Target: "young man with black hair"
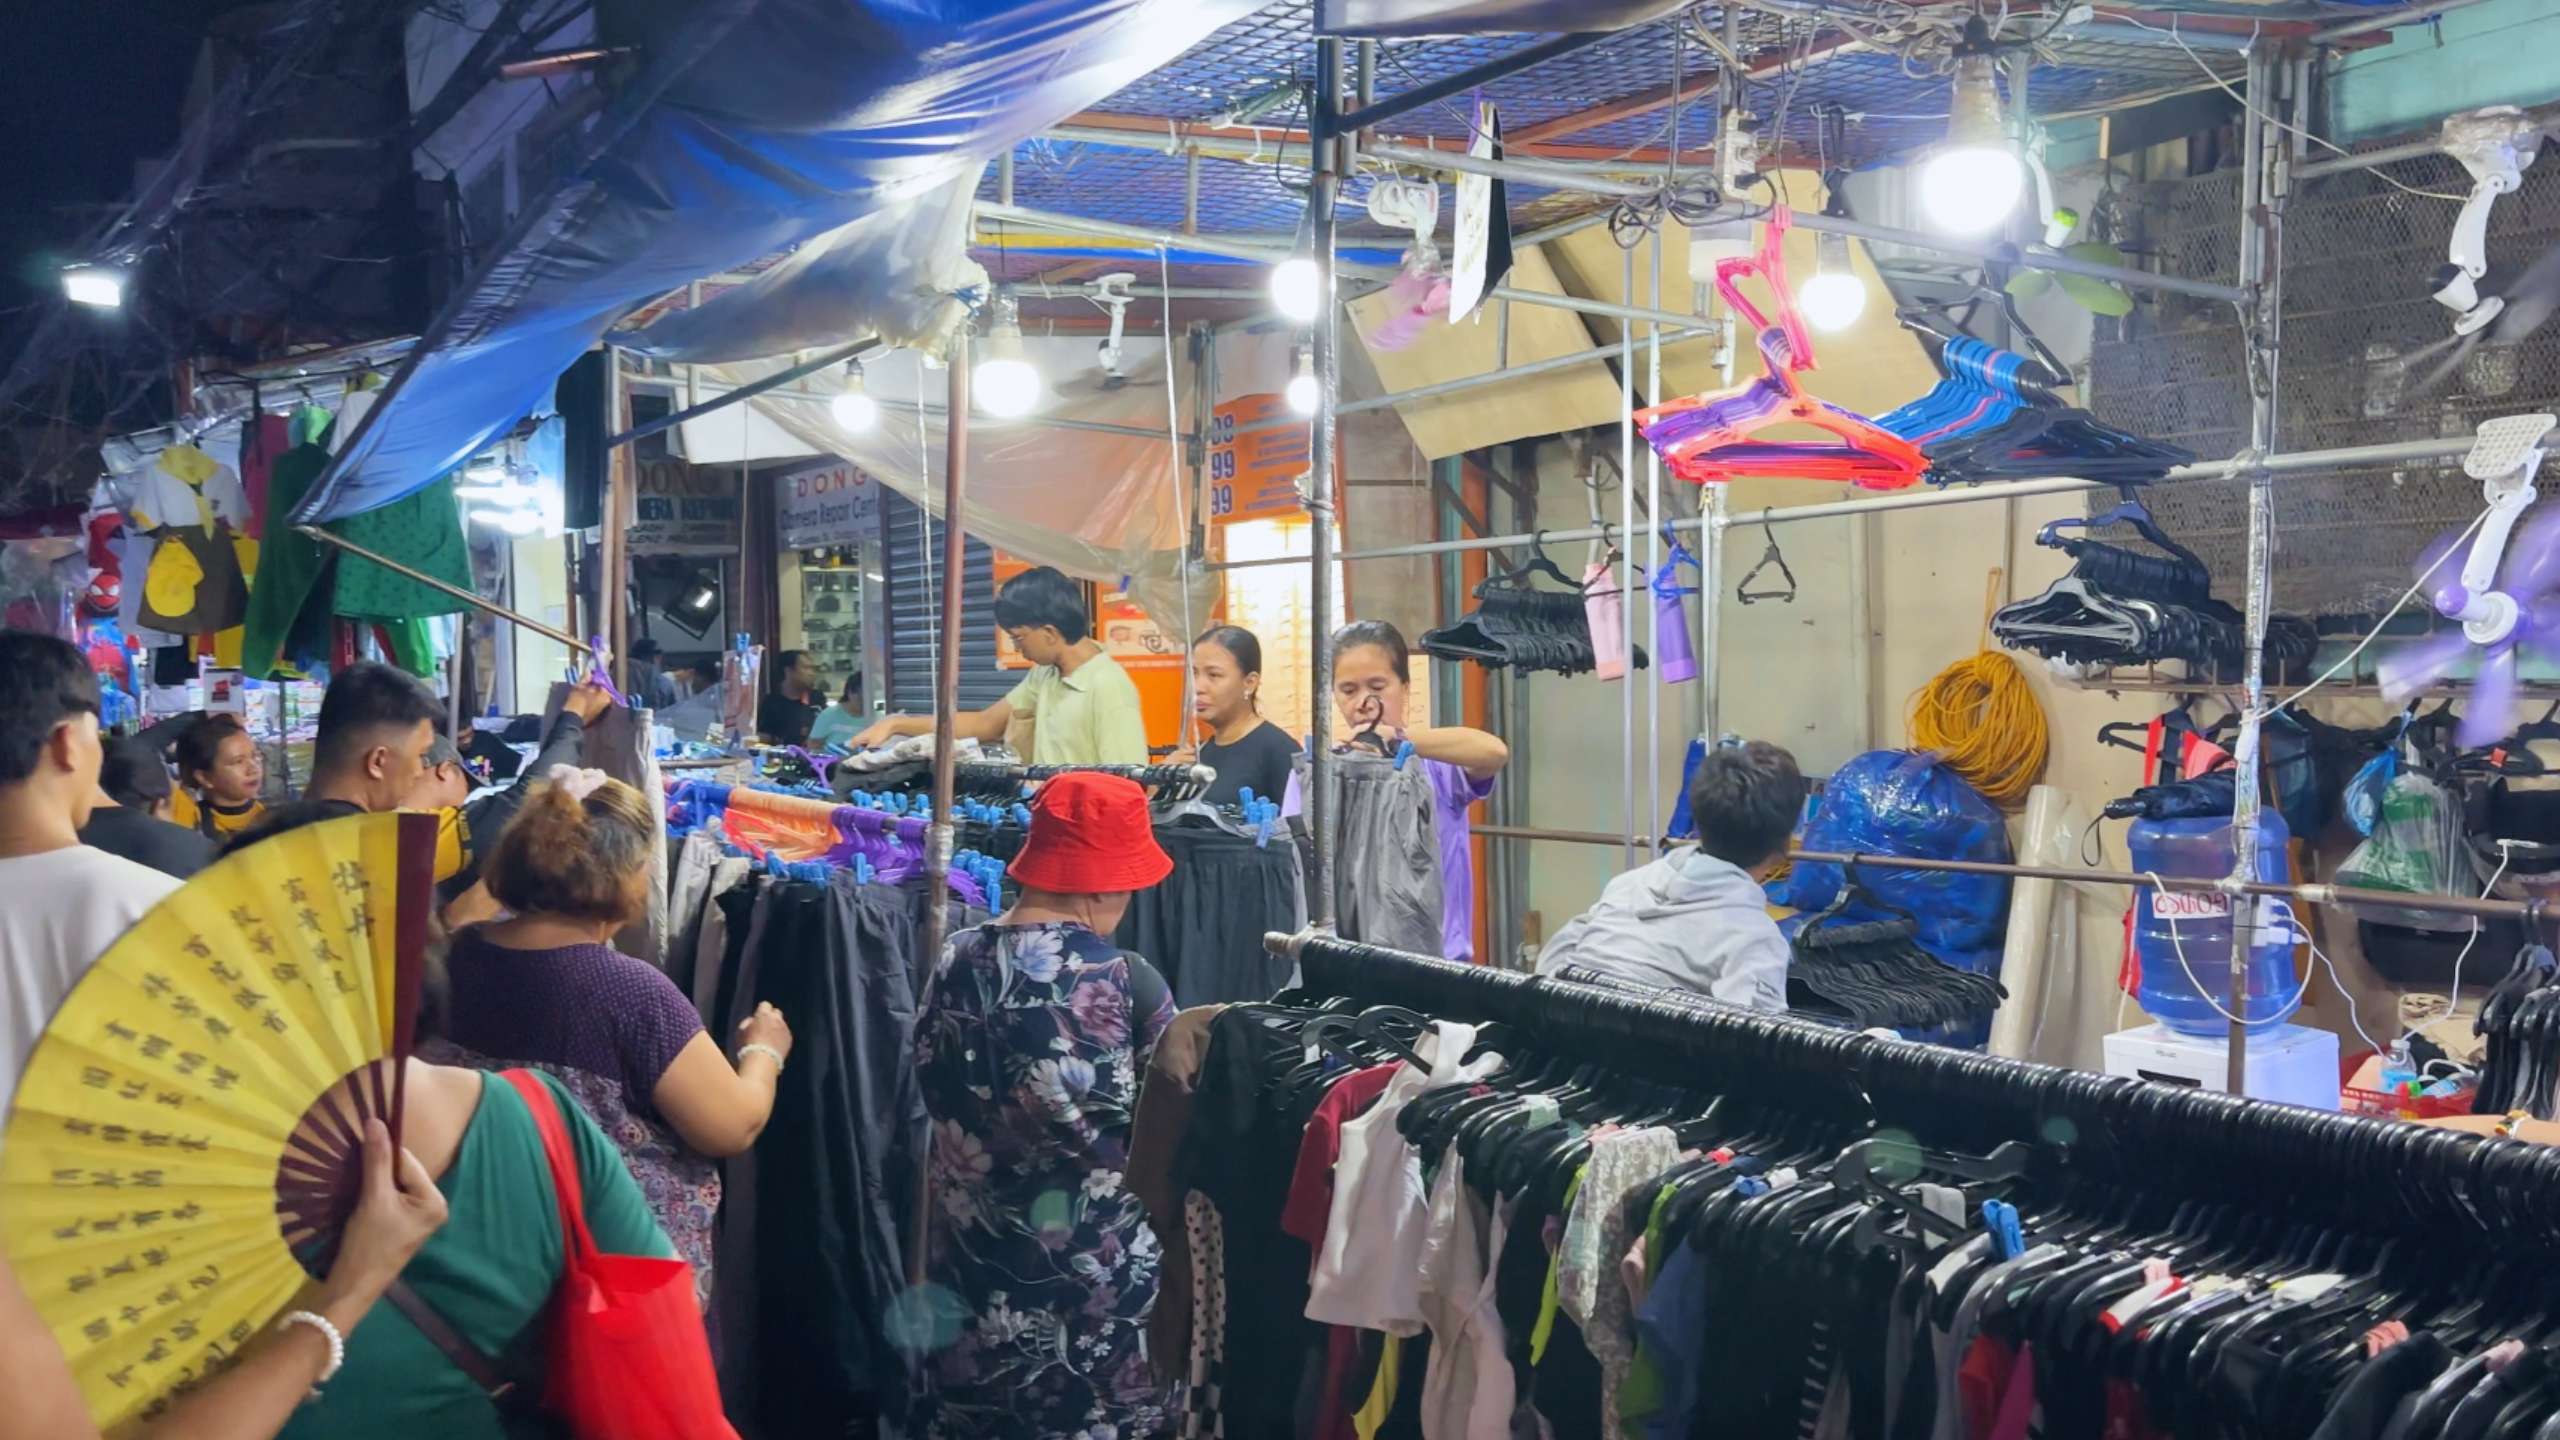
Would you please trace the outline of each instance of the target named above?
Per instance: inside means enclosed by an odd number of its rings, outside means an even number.
[[[47,1023],[91,964],[181,882],[169,875],[81,843],[79,834],[97,804],[102,757],[97,680],[82,652],[63,640],[34,632],[0,630],[0,897],[0,1046],[0,1114],[5,1114],[10,1096]]]
[[[1014,576],[998,591],[996,621],[1034,668],[1004,700],[986,709],[956,715],[955,735],[989,744],[1003,739],[1013,718],[1032,719],[1031,764],[1147,764],[1148,755],[1140,700],[1134,684],[1090,632],[1090,612],[1082,586],[1054,568],[1042,566]],[[934,722],[930,716],[890,716],[879,719],[853,740],[856,749],[876,748],[904,736],[931,734]]]
[[[214,841],[193,828],[176,824],[168,819],[174,789],[169,771],[152,742],[137,737],[106,741],[98,785],[101,795],[94,811],[78,832],[81,842],[183,880],[212,862],[220,849]]]
[[[402,671],[379,663],[360,662],[337,672],[326,689],[318,718],[311,778],[299,800],[271,808],[259,822],[230,841],[224,853],[321,820],[401,808],[426,774],[425,756],[436,737],[436,724],[445,707],[426,687]],[[439,875],[459,867],[458,837],[448,835],[456,851],[449,866],[440,844]]]
[[[767,743],[792,746],[805,745],[813,723],[825,704],[819,688],[822,677],[815,656],[806,650],[790,649],[778,652],[772,661],[776,687],[759,702],[756,730]]]
[[[1768,914],[1762,883],[1784,854],[1808,790],[1791,752],[1763,741],[1709,751],[1691,782],[1690,801],[1698,832],[1697,847],[1679,849],[1610,881],[1598,903],[1559,930],[1539,956],[1538,971],[1553,974],[1570,965],[1612,980],[1659,989],[1684,989],[1739,1007],[1770,1012],[1784,1011],[1790,946]]]

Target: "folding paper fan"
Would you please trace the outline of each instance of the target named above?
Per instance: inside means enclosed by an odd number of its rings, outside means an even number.
[[[0,1146],[0,1244],[60,1344],[102,1429],[149,1414],[232,1359],[325,1264],[361,1189],[361,1126],[377,1115],[399,1134],[403,1060],[411,1047],[433,883],[436,817],[387,813],[332,821],[285,833],[224,858],[175,891],[101,957],[51,1021],[19,1085]]]

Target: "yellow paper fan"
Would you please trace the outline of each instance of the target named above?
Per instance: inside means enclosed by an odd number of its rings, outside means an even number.
[[[363,1119],[380,1114],[398,1135],[401,1066],[413,1037],[438,823],[433,815],[381,814],[322,822],[257,843],[210,866],[168,897],[97,961],[49,1024],[17,1089],[0,1148],[0,1246],[62,1347],[102,1429],[154,1413],[185,1388],[216,1372],[280,1312],[308,1278],[301,1254],[322,1266],[360,1190]]]

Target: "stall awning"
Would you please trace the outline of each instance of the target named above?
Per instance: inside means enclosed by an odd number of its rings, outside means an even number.
[[[697,0],[689,5],[642,7],[641,65],[578,141],[586,157],[526,204],[503,242],[429,328],[415,353],[293,518],[304,523],[366,512],[409,494],[484,447],[543,401],[560,373],[635,305],[694,280],[787,249],[885,206],[946,184],[1020,140],[1090,106],[1254,7],[1254,0],[915,0],[891,7],[831,0]]]

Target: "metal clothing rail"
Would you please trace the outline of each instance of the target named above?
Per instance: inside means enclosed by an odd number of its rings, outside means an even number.
[[[1407,1007],[1440,1018],[1504,1023],[1525,1044],[1617,1070],[1796,1110],[1808,1109],[1974,1151],[2019,1139],[2084,1183],[2123,1183],[2355,1229],[2416,1227],[2432,1239],[2507,1254],[2560,1249],[2560,1148],[2283,1105],[2233,1094],[2018,1061],[1717,1005],[1703,998],[1602,986],[1462,964],[1309,933],[1266,935],[1265,948],[1296,963],[1306,993]]]
[[[485,613],[567,646],[579,654],[593,654],[590,643],[510,609],[354,543],[318,526],[301,525],[294,527],[298,535],[362,558]]]
[[[2155,876],[2147,873],[1993,862],[1912,858],[1854,852],[1790,851],[1788,858],[1796,863],[1827,864],[1851,868],[1915,870],[1978,874],[2222,894],[2272,897],[2323,905],[2368,906],[2487,919],[2514,919],[2537,931],[2552,918],[2544,900],[2509,901],[2481,897],[2405,892],[2347,885],[2277,883],[2230,877]]]
[[[1718,523],[1713,517],[1672,517],[1662,523],[1675,534],[1742,525],[1779,524],[2109,488],[2109,483],[2057,477],[1960,488],[1918,489],[1860,499],[1744,512]],[[2473,447],[2469,438],[2437,438],[2189,464],[2172,469],[2160,485],[2229,479],[2262,471],[2277,474],[2388,464],[2458,460]],[[1617,528],[1585,527],[1390,546],[1345,552],[1332,558],[1345,562],[1517,547],[1535,542],[1567,544],[1617,537]],[[1281,556],[1215,563],[1205,568],[1220,570],[1309,563],[1307,556]]]

